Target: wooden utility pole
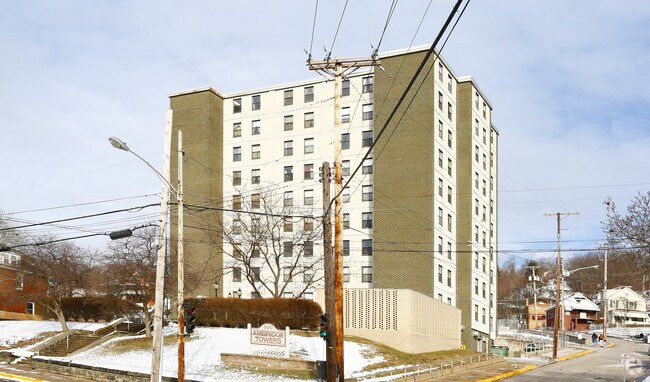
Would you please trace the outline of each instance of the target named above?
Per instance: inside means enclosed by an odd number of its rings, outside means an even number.
[[[333,294],[335,278],[335,267],[332,248],[332,231],[330,199],[331,176],[329,162],[323,162],[321,169],[321,176],[323,199],[323,224],[324,250],[325,290],[326,291],[325,302],[325,309],[327,313],[335,311],[335,300]],[[336,360],[336,342],[332,336],[336,331],[336,322],[330,319],[328,322],[328,334],[325,339],[326,343],[326,360]],[[331,382],[336,380],[337,376],[337,366],[336,362],[328,361],[326,364],[326,381]]]
[[[334,305],[334,310],[328,312],[335,329],[330,333],[335,344],[337,371],[339,381],[344,382],[343,319],[343,279],[342,275],[343,265],[343,259],[342,255],[343,247],[342,193],[341,144],[341,118],[340,114],[341,106],[341,86],[344,69],[350,69],[355,70],[361,67],[374,66],[379,66],[380,62],[374,57],[361,59],[345,59],[339,58],[316,61],[308,60],[307,64],[310,70],[322,71],[334,77],[335,81],[334,108],[334,163],[335,199],[334,260],[334,278],[333,291],[325,290],[326,298],[333,295]],[[333,359],[327,357],[328,371]]]
[[[179,129],[178,136],[178,181],[177,198],[178,204],[177,208],[178,220],[178,226],[177,230],[178,234],[177,242],[178,248],[177,260],[178,268],[178,320],[178,326],[179,330],[178,335],[178,382],[184,382],[185,367],[184,354],[184,264],[184,254],[183,217],[183,156],[182,133]]]
[[[607,270],[608,254],[609,248],[607,243],[605,243],[604,264],[604,274],[603,295],[602,299],[604,308],[603,313],[603,337],[606,342],[607,340],[607,323],[608,325],[607,319],[608,311],[607,288]]]
[[[570,213],[572,212],[562,213],[558,212],[555,214],[545,214],[545,216],[556,216],[557,220],[557,268],[556,297],[554,321],[554,329],[553,352],[553,360],[557,360],[558,342],[558,338],[560,315],[562,280],[562,271],[561,242],[561,216],[577,215],[579,213]],[[562,311],[562,317],[564,314]]]

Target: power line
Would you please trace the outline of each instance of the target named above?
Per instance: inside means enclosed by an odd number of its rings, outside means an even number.
[[[316,0],[314,15],[313,22],[311,39],[310,46],[308,54],[308,60],[311,59],[312,53],[313,44],[315,32],[316,21],[317,17],[318,5],[318,0]]]
[[[128,197],[109,199],[99,201],[87,202],[67,205],[28,210],[21,211],[2,213],[5,215],[15,215],[19,214],[37,212],[48,211],[58,209],[91,205],[98,204],[127,200],[133,199],[144,198],[154,196],[158,196],[158,194],[147,194],[143,195],[133,196]]]
[[[391,19],[397,5],[398,0],[393,0],[389,9],[389,10],[386,21],[379,40],[377,46],[374,50],[373,52],[373,56],[377,56],[376,55],[380,48],[383,38]]]
[[[341,14],[339,22],[332,42],[331,47],[328,53],[327,54],[326,61],[330,57],[334,47],[334,45],[338,35],[346,9],[347,8],[348,0],[346,0],[343,10]]]

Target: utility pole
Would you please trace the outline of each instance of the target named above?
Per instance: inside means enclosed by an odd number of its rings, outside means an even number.
[[[323,197],[322,199],[324,212],[323,217],[324,253],[325,283],[325,289],[326,293],[325,300],[325,313],[328,314],[335,311],[335,303],[333,294],[335,279],[335,267],[332,246],[332,230],[330,200],[331,175],[330,171],[329,162],[323,162],[321,169],[321,177]],[[331,382],[336,381],[337,377],[336,348],[336,342],[332,336],[336,331],[336,322],[330,319],[328,322],[328,334],[325,339],[326,349],[326,381]]]
[[[604,276],[603,293],[603,297],[602,299],[604,308],[603,319],[603,337],[606,342],[607,340],[607,329],[608,311],[607,288],[607,270],[608,254],[609,248],[607,243],[605,243],[604,264]]]
[[[536,279],[537,277],[535,273],[536,268],[539,268],[539,266],[528,266],[532,271],[533,292],[534,298],[534,316],[535,328],[533,329],[537,329],[538,327],[537,317],[538,313],[537,301],[536,286]]]
[[[178,236],[177,240],[178,250],[177,258],[178,270],[178,302],[178,326],[179,330],[178,335],[178,382],[184,382],[185,369],[184,354],[184,266],[183,225],[183,158],[182,133],[179,129],[178,134],[178,181],[177,198],[178,204],[177,208],[178,220]]]
[[[374,66],[379,66],[380,62],[375,57],[360,59],[343,59],[338,57],[333,60],[327,59],[319,61],[308,60],[307,64],[310,70],[322,71],[334,77],[335,81],[334,92],[334,160],[335,201],[334,258],[334,289],[330,295],[326,287],[326,302],[329,296],[333,296],[335,309],[329,312],[335,329],[331,333],[335,345],[338,380],[344,382],[343,315],[343,279],[342,275],[343,265],[342,251],[343,247],[342,193],[341,148],[341,118],[340,114],[341,106],[341,86],[344,69],[356,70],[361,67]],[[328,370],[333,359],[327,358]]]
[[[554,330],[553,353],[553,360],[557,360],[558,342],[559,323],[560,317],[560,312],[562,280],[562,268],[561,245],[561,216],[577,215],[579,213],[570,213],[572,212],[562,213],[558,212],[555,214],[545,214],[545,216],[556,216],[557,220],[557,268],[556,297],[554,321]],[[562,311],[562,317],[564,314]]]

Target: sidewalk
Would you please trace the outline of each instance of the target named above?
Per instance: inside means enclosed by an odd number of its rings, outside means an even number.
[[[504,379],[512,376],[517,375],[544,365],[551,363],[551,353],[550,352],[526,358],[506,358],[505,362],[495,364],[473,369],[464,370],[454,374],[442,376],[435,378],[429,380],[431,381],[466,381],[489,382]],[[588,354],[594,351],[593,347],[590,349],[584,346],[570,347],[558,350],[558,362]]]

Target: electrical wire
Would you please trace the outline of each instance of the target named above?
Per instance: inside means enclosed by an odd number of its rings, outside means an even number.
[[[343,18],[345,14],[348,2],[348,0],[346,0],[343,10],[341,14],[337,28],[332,42],[331,47],[327,55],[327,59],[329,59],[334,48],[335,43],[341,26]]]
[[[385,34],[398,2],[398,0],[393,0],[389,9],[389,10],[386,21],[379,40],[376,48],[374,49],[373,56],[377,56],[376,55],[379,50]]]
[[[318,4],[318,0],[316,0],[314,15],[313,22],[311,39],[310,46],[308,54],[308,60],[311,60],[312,54],[313,43],[314,39],[316,22],[317,18]]]

